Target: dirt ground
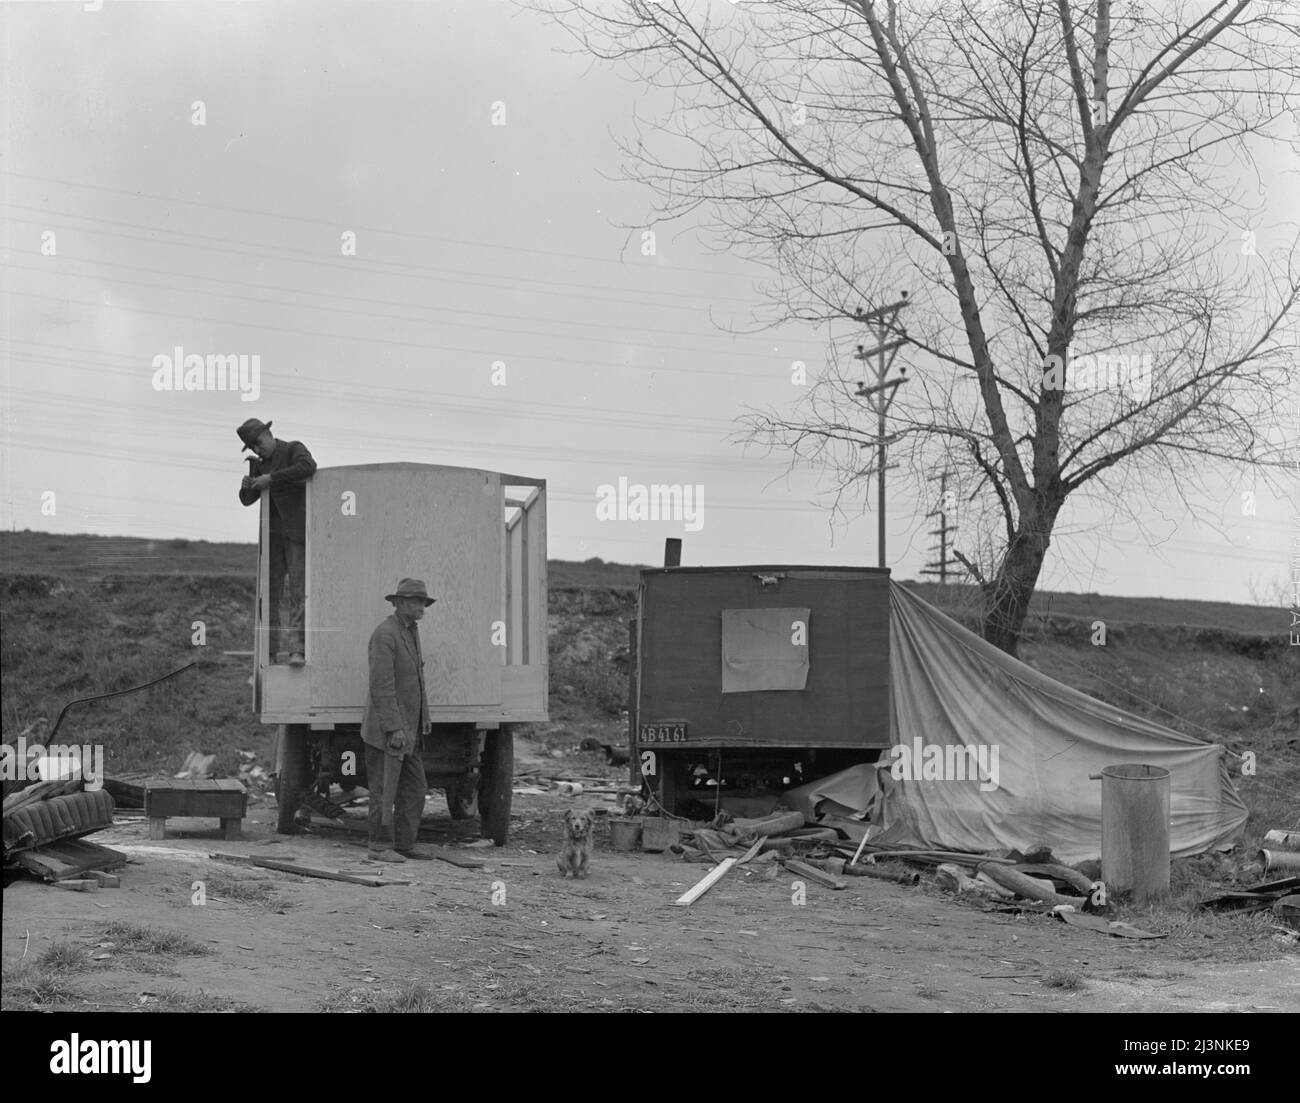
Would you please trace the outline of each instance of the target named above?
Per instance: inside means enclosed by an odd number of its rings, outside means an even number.
[[[461,869],[443,861],[372,864],[353,836],[276,836],[272,799],[252,802],[241,842],[223,842],[215,821],[169,820],[167,840],[150,842],[145,819],[125,817],[92,840],[130,854],[120,887],[89,894],[60,891],[24,878],[4,890],[3,959],[6,970],[36,962],[61,939],[85,947],[89,958],[71,975],[59,1009],[146,1010],[217,1008],[274,1011],[410,1009],[458,1011],[1076,1011],[1294,1011],[1300,1009],[1300,959],[1280,945],[1277,960],[1225,965],[1191,959],[1171,940],[1136,942],[1073,928],[1044,915],[992,915],[945,897],[939,889],[853,878],[842,892],[808,884],[805,904],[794,904],[789,873],[734,872],[688,909],[672,902],[710,868],[668,854],[614,853],[603,817],[589,880],[562,880],[554,866],[564,809],[600,799],[518,794],[509,846],[473,848],[477,821],[451,822],[440,793],[428,803],[427,839],[485,862],[483,869]],[[214,852],[266,855],[405,878],[412,883],[375,888],[307,878],[213,861]],[[186,935],[207,953],[127,953],[102,932],[108,923],[140,924]],[[202,882],[207,901],[194,904],[195,882]]]

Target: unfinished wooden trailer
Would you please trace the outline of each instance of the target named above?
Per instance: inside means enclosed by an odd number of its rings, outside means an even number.
[[[890,744],[889,570],[874,567],[761,566],[652,568],[641,571],[637,617],[631,627],[630,738],[634,779],[643,777],[656,798],[669,813],[708,819],[724,808],[739,816],[767,814],[781,791],[874,758]]]
[[[429,786],[445,789],[452,818],[482,817],[483,834],[503,846],[508,832],[513,772],[513,724],[548,720],[546,508],[545,480],[482,470],[409,463],[319,468],[306,485],[305,666],[273,664],[269,630],[269,502],[262,495],[256,618],[254,708],[263,723],[278,725],[278,830],[291,833],[303,798],[335,781],[346,789],[365,782],[360,726],[368,692],[367,644],[372,631],[393,609],[384,597],[405,577],[423,578],[436,601],[420,624],[432,734],[422,738],[421,751]]]

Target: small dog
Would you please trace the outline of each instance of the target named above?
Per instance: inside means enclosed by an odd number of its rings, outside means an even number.
[[[589,812],[581,812],[571,809],[566,812],[564,819],[564,845],[556,864],[563,877],[572,874],[575,879],[587,877],[593,838],[593,818]]]

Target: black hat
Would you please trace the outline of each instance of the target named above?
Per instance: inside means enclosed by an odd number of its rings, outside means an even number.
[[[272,422],[264,423],[255,418],[250,418],[237,428],[236,433],[244,443],[244,450],[250,450],[259,438],[262,432],[270,430]]]
[[[436,599],[429,597],[424,580],[407,578],[400,581],[395,593],[385,595],[386,600],[394,603],[396,599],[407,597],[423,599],[426,607],[435,603]]]

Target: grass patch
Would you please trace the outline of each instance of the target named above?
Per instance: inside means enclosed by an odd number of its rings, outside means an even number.
[[[1162,951],[1184,961],[1212,961],[1218,963],[1239,963],[1274,959],[1285,954],[1295,955],[1297,950],[1280,944],[1277,939],[1276,920],[1269,912],[1239,915],[1227,915],[1210,911],[1191,911],[1183,901],[1172,898],[1164,902],[1139,907],[1121,905],[1108,919],[1120,919],[1168,937],[1161,943]]]
[[[1044,986],[1065,991],[1077,991],[1085,988],[1085,983],[1081,974],[1075,970],[1065,969],[1058,969],[1048,973],[1041,979]]]
[[[779,1004],[780,999],[790,994],[788,989],[781,988],[768,975],[735,967],[715,967],[689,971],[684,978],[694,986],[688,993],[674,995],[674,1002],[680,1000],[685,1011],[748,1011],[771,1010],[775,1007],[789,1006]]]
[[[424,1013],[467,1010],[464,993],[436,990],[417,980],[397,989],[366,987],[343,989],[333,992],[317,1005],[317,1010],[326,1013],[361,1013],[365,1014]]]
[[[63,939],[52,944],[38,959],[39,965],[45,969],[56,972],[81,972],[91,967],[90,955],[85,947],[71,940]]]
[[[159,956],[198,956],[213,953],[211,948],[180,932],[145,925],[126,922],[112,922],[103,927],[103,939],[116,943],[117,953]]]
[[[1142,965],[1131,965],[1112,970],[1110,974],[1113,979],[1120,980],[1129,980],[1144,979],[1172,981],[1186,974],[1175,970],[1154,969]]]
[[[209,993],[201,989],[195,992],[186,992],[176,989],[167,989],[148,999],[141,1009],[153,1012],[189,1013],[241,1013],[258,1012],[259,1008],[231,998]]]
[[[230,900],[265,908],[279,914],[285,914],[290,906],[279,898],[278,889],[272,882],[262,879],[244,879],[220,873],[210,874],[206,879],[207,890],[215,899]]]
[[[82,1001],[83,997],[80,991],[69,984],[64,976],[57,972],[28,963],[5,968],[0,986],[0,1009],[7,1011],[50,1011],[69,1003]]]

